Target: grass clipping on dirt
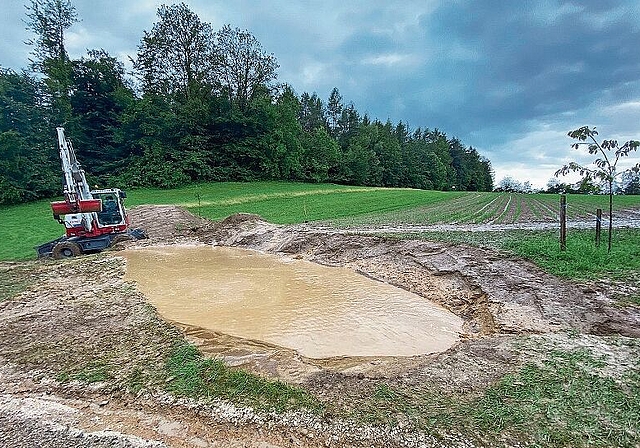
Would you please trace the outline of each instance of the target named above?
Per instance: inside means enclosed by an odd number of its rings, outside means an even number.
[[[480,441],[496,446],[506,442],[510,447],[517,440],[529,446],[571,447],[590,446],[606,447],[619,446],[636,446],[639,439],[640,417],[640,344],[637,340],[621,337],[600,338],[576,334],[569,334],[548,338],[544,336],[523,337],[514,344],[521,350],[521,357],[530,360],[482,391],[444,391],[428,387],[395,385],[380,382],[352,415],[369,421],[444,433],[459,433],[467,436],[480,435]],[[619,348],[617,360],[611,359],[606,353],[613,347]],[[598,344],[603,352],[593,351],[584,345]],[[628,366],[616,371],[615,363],[621,361]]]
[[[507,429],[525,434],[537,442],[552,446],[632,446],[637,440],[640,421],[640,373],[636,370],[627,371],[617,382],[614,378],[600,376],[593,370],[607,366],[605,362],[594,357],[588,349],[581,348],[570,351],[552,350],[540,364],[527,363],[516,373],[507,375],[495,385],[488,389],[480,399],[474,402],[472,408],[473,422],[484,430],[499,431]]]

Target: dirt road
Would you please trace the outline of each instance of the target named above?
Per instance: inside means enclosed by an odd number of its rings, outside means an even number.
[[[0,305],[0,446],[27,447],[31,446],[130,447],[164,446],[181,447],[400,446],[480,446],[496,442],[479,433],[433,433],[417,430],[399,415],[391,426],[372,425],[348,418],[350,408],[364,406],[382,384],[423,393],[454,393],[479,394],[504,375],[537,358],[552,347],[576,347],[584,344],[607,353],[609,374],[615,376],[629,366],[635,352],[627,344],[616,348],[601,342],[617,336],[640,338],[640,309],[634,306],[620,307],[599,287],[570,283],[547,274],[530,263],[489,250],[420,241],[399,241],[303,226],[275,226],[250,215],[235,215],[220,223],[207,222],[175,207],[143,206],[131,211],[134,224],[147,229],[150,240],[135,244],[210,244],[236,246],[296,257],[328,265],[346,266],[368,276],[414,292],[447,308],[465,320],[463,340],[445,353],[404,358],[308,360],[289,350],[262,345],[162,321],[135,286],[124,281],[125,263],[116,251],[59,262],[53,261],[1,264],[4,274],[29,286]],[[204,350],[255,373],[302,386],[327,406],[324,415],[302,412],[290,414],[259,413],[221,401],[201,402],[178,399],[164,391],[166,354],[184,335]],[[233,357],[239,347],[254,356]],[[570,336],[573,331],[584,335],[580,340]]]

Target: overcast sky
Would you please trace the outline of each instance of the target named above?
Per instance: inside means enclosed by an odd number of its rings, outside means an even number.
[[[640,1],[584,0],[418,0],[393,1],[295,0],[192,0],[184,2],[202,19],[218,29],[227,24],[249,30],[280,63],[278,81],[289,83],[298,93],[315,92],[326,101],[332,88],[337,86],[346,103],[353,102],[358,110],[382,121],[407,122],[410,127],[437,128],[471,146],[490,159],[496,172],[496,183],[507,175],[543,187],[561,165],[571,160],[587,163],[593,160],[583,151],[572,150],[566,132],[584,125],[597,126],[601,139],[640,140]],[[102,48],[123,60],[135,54],[144,30],[151,30],[159,4],[172,2],[148,0],[74,0],[80,21],[67,32],[67,48],[72,58],[82,56],[87,49]],[[23,42],[31,36],[25,29],[25,0],[4,0],[0,22],[0,66],[17,70],[26,67],[30,48]],[[640,154],[635,155],[622,166],[640,162]]]

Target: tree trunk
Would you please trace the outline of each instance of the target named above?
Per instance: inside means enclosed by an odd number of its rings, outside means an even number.
[[[613,183],[610,179],[609,184],[609,215],[608,238],[608,253],[612,252],[611,251],[612,241],[612,212],[613,198],[612,183]]]

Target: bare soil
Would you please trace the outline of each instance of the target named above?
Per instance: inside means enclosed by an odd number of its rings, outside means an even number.
[[[460,343],[444,353],[404,358],[359,358],[307,359],[292,351],[162,320],[134,285],[124,281],[125,263],[116,250],[69,260],[0,264],[2,274],[28,287],[0,303],[0,446],[173,447],[407,446],[484,446],[497,442],[474,432],[439,434],[439,438],[413,429],[398,416],[394,427],[379,427],[348,419],[349,409],[363,406],[381,384],[421,393],[479,394],[496,381],[552,347],[574,347],[584,344],[608,354],[607,374],[615,377],[634,355],[626,346],[605,343],[612,337],[640,338],[640,307],[618,305],[604,286],[579,284],[558,279],[528,262],[491,250],[421,241],[399,241],[308,226],[276,226],[253,215],[235,215],[215,224],[172,206],[140,206],[130,211],[134,226],[146,229],[150,240],[124,244],[136,246],[164,244],[207,244],[236,246],[296,257],[328,265],[346,266],[374,279],[404,288],[446,307],[466,321]],[[327,406],[324,416],[302,414],[262,414],[218,401],[202,403],[176,398],[163,392],[163,369],[170,349],[185,336],[209,353],[258,374],[305,387]]]

